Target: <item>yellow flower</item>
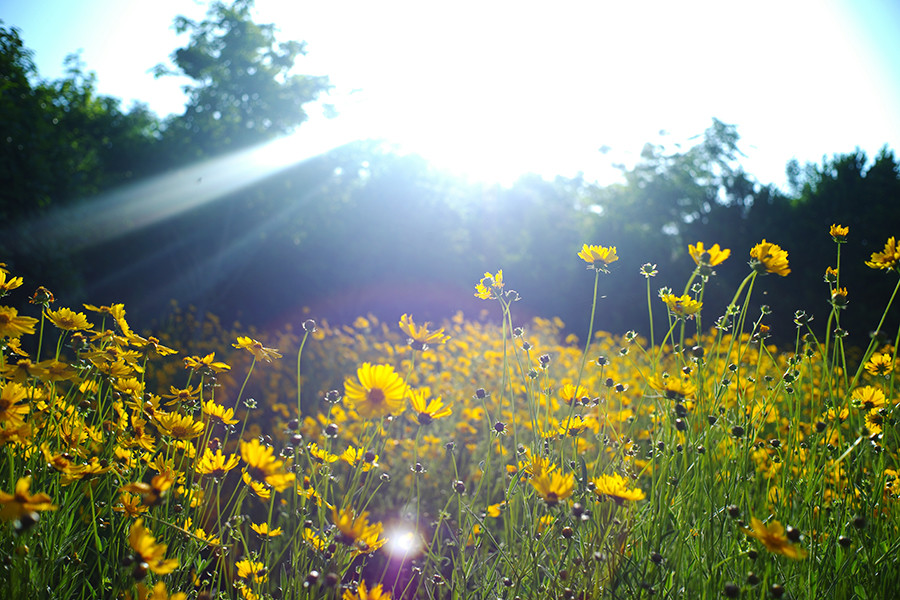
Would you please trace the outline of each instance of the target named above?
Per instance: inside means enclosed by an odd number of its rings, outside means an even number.
[[[844,226],[836,224],[832,224],[829,232],[834,241],[838,243],[846,242],[846,238],[849,232],[849,227]]]
[[[381,547],[388,540],[381,538],[383,526],[380,522],[372,524],[368,522],[368,512],[364,512],[357,516],[351,508],[339,510],[333,506],[332,513],[334,524],[338,531],[335,537],[336,541],[348,546],[352,546],[357,553],[369,553]]]
[[[55,311],[46,310],[44,314],[58,329],[69,331],[73,331],[90,329],[93,325],[87,321],[87,316],[83,313],[77,313],[68,308],[61,308]]]
[[[571,384],[565,384],[561,389],[559,393],[560,398],[565,404],[570,405],[575,401],[577,402],[584,398],[588,398],[590,393],[582,386],[577,387]]]
[[[271,363],[273,359],[279,359],[283,357],[276,349],[264,347],[261,342],[245,336],[238,336],[236,343],[232,346],[239,349],[245,349],[253,355],[255,360],[264,360]]]
[[[257,481],[251,478],[249,474],[245,472],[242,475],[242,481],[250,487],[250,488],[256,496],[264,500],[269,500],[271,497],[271,488],[266,483]]]
[[[133,402],[142,399],[144,394],[144,383],[135,377],[126,377],[124,378],[117,378],[113,385],[114,389],[130,399],[129,400]]]
[[[866,261],[866,265],[874,269],[889,270],[897,268],[900,263],[900,247],[899,249],[894,236],[888,239],[882,252],[876,252],[871,254],[870,261]]]
[[[547,529],[552,526],[555,520],[555,516],[549,514],[543,516],[538,520],[537,527],[537,533],[543,533]]]
[[[343,452],[339,459],[354,467],[360,464],[363,471],[368,471],[378,464],[378,455],[366,451],[362,448],[357,448],[350,446]]]
[[[171,488],[174,483],[174,475],[167,473],[159,473],[153,477],[150,484],[142,482],[133,482],[121,487],[119,492],[126,492],[141,495],[143,502],[149,506],[153,506],[159,504]]]
[[[568,435],[573,437],[579,435],[597,422],[591,416],[585,417],[581,415],[574,415],[566,419],[559,427],[557,433],[562,436]]]
[[[884,417],[881,413],[881,410],[873,408],[865,415],[865,426],[869,433],[869,436],[873,436],[881,434],[883,430],[884,421]]]
[[[281,536],[283,532],[282,528],[278,528],[270,529],[267,522],[266,524],[265,522],[258,525],[254,523],[250,524],[251,529],[259,535],[263,537],[276,537]]]
[[[410,404],[413,410],[416,414],[416,419],[420,425],[430,425],[434,420],[450,416],[452,412],[449,406],[445,406],[440,396],[439,397],[426,400],[426,393],[423,391],[410,391]]]
[[[319,447],[316,442],[311,442],[308,446],[308,450],[314,461],[320,464],[336,462],[340,457],[335,454],[331,453],[324,449]]]
[[[791,271],[788,265],[788,253],[775,244],[769,243],[764,239],[750,251],[751,261],[751,267],[758,272],[774,273],[780,276],[787,276]]]
[[[196,421],[191,415],[181,415],[177,413],[167,413],[159,412],[156,416],[156,424],[160,431],[165,435],[181,440],[189,440],[198,437],[203,433],[204,425],[201,421]]]
[[[555,506],[561,501],[566,499],[573,493],[575,480],[573,472],[563,475],[558,472],[549,472],[549,471],[536,476],[529,480],[532,485],[548,506]]]
[[[222,362],[215,361],[215,353],[213,352],[201,358],[197,356],[187,357],[184,358],[185,368],[207,375],[226,371],[230,370],[230,366]]]
[[[886,395],[880,390],[871,386],[863,386],[855,389],[851,394],[851,398],[854,404],[868,410],[875,408],[882,408],[886,402]]]
[[[130,345],[135,348],[141,351],[142,354],[149,357],[164,357],[177,354],[177,350],[168,347],[161,344],[159,339],[152,336],[148,338],[144,338],[132,332],[126,336]]]
[[[492,504],[488,506],[486,511],[488,516],[495,518],[499,518],[502,510],[506,507],[506,502],[499,502],[501,503]]]
[[[390,365],[371,365],[365,362],[357,371],[358,382],[350,379],[345,380],[345,398],[349,406],[353,409],[364,419],[371,419],[399,413],[403,410],[403,400],[407,392],[406,384]]]
[[[556,470],[557,465],[551,463],[549,459],[540,456],[532,453],[528,462],[520,463],[524,471],[533,477],[539,477],[543,475],[549,474]]]
[[[242,458],[248,466],[247,473],[254,480],[270,485],[280,492],[289,487],[295,478],[293,473],[288,473],[284,468],[284,461],[274,458],[274,449],[260,443],[259,439],[255,438],[248,442],[241,441],[240,446]]]
[[[886,376],[892,372],[893,368],[893,359],[889,354],[883,353],[875,353],[865,365],[865,369],[873,376]]]
[[[137,586],[138,593],[137,600],[187,600],[187,594],[183,592],[179,592],[169,595],[165,583],[159,580],[151,591],[140,582]],[[126,598],[130,598],[130,594],[126,593]]]
[[[90,459],[87,463],[79,465],[70,464],[68,468],[62,470],[63,475],[60,479],[61,485],[68,485],[75,481],[97,477],[106,473],[112,468],[110,465],[104,466],[100,459],[95,456]]]
[[[27,402],[22,402],[26,400],[27,392],[27,388],[16,382],[7,382],[0,392],[0,423],[5,423],[7,428],[17,428],[24,425],[24,417],[29,411],[29,406]]]
[[[89,304],[85,304],[83,305],[87,310],[104,314],[109,314],[115,321],[123,335],[127,338],[134,335],[125,319],[125,313],[124,304],[119,303],[108,306],[97,306]]]
[[[382,588],[382,584],[375,585],[371,590],[366,587],[365,581],[361,581],[356,591],[345,590],[343,596],[343,600],[391,600],[391,595],[389,591],[384,591]]]
[[[58,381],[73,380],[77,378],[78,373],[71,365],[66,362],[60,361],[53,359],[48,359],[41,362],[34,366],[40,371],[40,377],[46,381]]]
[[[674,400],[682,400],[688,397],[693,397],[696,393],[696,386],[686,377],[667,377],[653,376],[648,382],[651,388],[664,394],[667,399]]]
[[[241,597],[245,600],[261,600],[260,596],[244,583],[242,582],[237,582],[236,587],[241,593]]]
[[[232,425],[238,423],[239,419],[234,418],[234,409],[224,407],[215,403],[214,400],[210,399],[202,405],[202,412],[211,418],[219,421],[226,425]]]
[[[12,354],[14,354],[20,357],[26,358],[30,355],[26,351],[21,348],[21,338],[16,337],[8,340],[6,344],[6,349]],[[18,361],[21,363],[22,361]],[[30,363],[30,359],[28,362]]]
[[[8,271],[0,266],[0,297],[7,295],[11,291],[23,285],[24,281],[22,277],[14,277],[7,280]]]
[[[161,394],[162,397],[172,399],[176,402],[181,403],[186,403],[191,402],[197,399],[201,390],[199,384],[195,387],[190,385],[186,388],[181,389],[174,386],[170,386],[170,393],[166,394]]]
[[[430,323],[426,322],[421,326],[417,326],[408,314],[403,314],[400,320],[399,325],[400,329],[409,336],[408,342],[410,346],[418,350],[426,350],[429,344],[442,344],[449,340],[450,336],[444,334],[444,328],[433,331],[429,330]]]
[[[149,507],[142,504],[140,495],[123,491],[120,495],[119,503],[113,506],[114,511],[123,513],[129,517],[136,517],[142,513],[148,511]]]
[[[0,520],[15,520],[36,511],[56,510],[57,506],[52,504],[50,496],[44,493],[30,494],[31,476],[19,478],[16,484],[14,494],[9,494],[0,490]]]
[[[602,475],[598,478],[593,480],[594,486],[594,492],[597,496],[610,498],[620,505],[625,501],[637,501],[645,499],[645,494],[640,488],[629,488],[627,479],[617,473],[610,475]]]
[[[0,306],[0,339],[6,337],[13,338],[17,338],[24,334],[34,334],[36,325],[38,320],[32,317],[20,316],[15,308],[3,306]]]
[[[157,544],[154,536],[143,524],[143,519],[139,518],[133,523],[129,532],[129,542],[132,548],[139,557],[140,561],[146,563],[152,572],[161,575],[174,571],[178,567],[179,563],[178,558],[164,559],[167,548],[167,544]]]
[[[768,526],[756,517],[751,517],[751,529],[741,528],[744,533],[759,540],[766,548],[769,552],[781,554],[791,559],[798,560],[806,558],[807,554],[805,550],[794,545],[785,535],[785,530],[781,523],[776,520],[771,522]]]
[[[668,293],[659,296],[666,304],[671,314],[679,318],[691,318],[702,309],[702,302],[695,300],[688,295],[678,296]]]
[[[485,272],[479,283],[476,286],[475,296],[481,299],[499,298],[501,292],[504,286],[502,269],[500,269],[494,276],[489,272]]]
[[[313,548],[318,551],[323,552],[326,550],[327,546],[326,542],[313,530],[303,527],[302,538]]]
[[[612,263],[618,260],[615,246],[608,247],[584,244],[582,249],[577,255],[590,265],[588,268],[592,268],[603,272],[607,272],[607,267]]]
[[[730,255],[731,249],[720,249],[719,244],[715,244],[709,248],[705,248],[703,242],[697,242],[697,245],[689,245],[689,254],[697,265],[715,266],[725,261]]]
[[[262,562],[250,560],[251,559],[244,559],[237,562],[236,566],[238,570],[238,577],[244,579],[249,579],[255,583],[263,583],[267,580],[268,570]]]
[[[217,478],[222,478],[231,470],[239,464],[239,458],[235,455],[225,456],[219,448],[214,452],[208,448],[206,448],[203,455],[195,464],[195,470],[198,474],[211,476]]]

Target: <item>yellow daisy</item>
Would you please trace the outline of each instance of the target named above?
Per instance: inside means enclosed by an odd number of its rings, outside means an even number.
[[[409,345],[418,350],[423,350],[427,349],[429,344],[442,344],[451,338],[444,334],[444,328],[433,331],[429,330],[430,323],[426,322],[421,326],[417,326],[409,315],[403,314],[400,320],[399,325],[400,329],[409,336],[408,341]]]
[[[620,505],[625,501],[637,501],[645,499],[645,494],[641,489],[628,487],[628,480],[617,473],[610,475],[602,475],[598,478],[593,480],[594,486],[594,492],[597,496],[610,498]]]
[[[264,360],[271,363],[273,359],[279,359],[283,357],[276,349],[264,347],[262,343],[258,341],[245,336],[238,336],[237,343],[233,344],[233,347],[246,350],[252,354],[256,360]]]
[[[721,249],[718,243],[709,248],[705,248],[703,242],[697,242],[697,245],[689,245],[689,254],[697,265],[714,266],[723,263],[730,255],[731,249]]]
[[[578,256],[588,263],[588,267],[603,272],[607,272],[607,267],[612,263],[618,260],[617,251],[615,246],[608,247],[584,244],[582,250],[578,252]]]
[[[874,269],[887,270],[896,269],[900,263],[900,247],[897,245],[895,237],[891,236],[887,241],[882,252],[876,252],[871,254],[870,260],[865,263],[869,267]]]
[[[702,302],[696,300],[688,295],[676,296],[670,293],[660,295],[661,300],[666,304],[671,314],[676,317],[690,319],[702,309]]]
[[[68,308],[61,308],[55,311],[48,310],[44,313],[47,319],[51,321],[58,329],[69,331],[86,330],[94,326],[87,321],[87,316],[83,313],[77,313]]]
[[[764,239],[750,251],[751,261],[751,267],[758,272],[773,273],[783,277],[788,275],[791,271],[788,262],[788,253],[779,246],[775,244],[769,243]]]
[[[358,382],[347,378],[345,382],[345,398],[349,406],[353,409],[364,419],[378,418],[401,412],[403,408],[403,400],[406,395],[407,389],[406,384],[390,365],[372,365],[365,362],[357,371]]]
[[[563,475],[555,471],[543,473],[528,480],[548,506],[555,506],[561,501],[566,499],[573,493],[575,481],[574,474],[570,473]]]
[[[805,550],[794,545],[785,535],[785,529],[779,521],[774,520],[768,526],[756,517],[751,517],[751,529],[741,528],[744,533],[759,540],[766,548],[769,552],[774,553],[781,554],[791,559],[798,560],[806,558],[807,554]]]

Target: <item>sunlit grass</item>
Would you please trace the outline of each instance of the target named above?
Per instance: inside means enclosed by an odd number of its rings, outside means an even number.
[[[519,319],[519,296],[500,270],[485,273],[472,290],[489,308],[486,319],[457,315],[436,327],[404,314],[388,324],[369,314],[345,326],[307,320],[279,331],[262,332],[179,309],[151,335],[132,332],[122,305],[59,308],[43,288],[17,308],[0,306],[2,357],[0,500],[0,567],[4,597],[69,598],[119,597],[258,598],[547,598],[889,597],[900,583],[892,562],[900,543],[897,515],[896,344],[867,343],[855,358],[838,323],[852,293],[840,285],[840,253],[821,293],[833,305],[825,333],[815,331],[805,314],[773,315],[752,296],[759,276],[790,276],[787,252],[765,240],[751,250],[690,247],[696,268],[683,290],[652,290],[655,267],[642,267],[648,310],[668,314],[666,331],[614,335],[589,329],[584,339],[563,335],[560,319]],[[745,253],[749,271],[728,306],[706,306],[703,291],[717,264]],[[587,244],[571,257],[586,264],[585,295],[593,293],[593,311],[601,307],[605,274],[617,266],[617,249]],[[798,327],[794,347],[779,349],[767,342],[768,324],[792,318]],[[869,266],[896,274],[899,260],[890,240]],[[3,269],[0,291],[20,299],[23,282]],[[883,315],[870,315],[879,329],[894,305],[892,295]],[[838,229],[838,251],[848,233]]]

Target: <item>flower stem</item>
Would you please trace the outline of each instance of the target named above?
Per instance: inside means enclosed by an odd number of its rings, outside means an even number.
[[[579,371],[575,386],[576,394],[581,381],[587,357],[588,350],[592,339],[594,322],[597,302],[597,296],[600,270],[596,270],[595,273],[595,277],[592,303],[592,307],[587,337]]]

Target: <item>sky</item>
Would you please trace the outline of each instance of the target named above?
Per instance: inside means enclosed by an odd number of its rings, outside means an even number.
[[[688,145],[716,119],[738,126],[743,167],[761,182],[785,185],[784,165],[791,159],[820,164],[823,158],[860,148],[872,158],[883,147],[900,148],[900,3],[895,0],[681,0],[542,2],[516,1],[332,0],[256,0],[256,21],[276,24],[281,39],[306,40],[308,52],[296,64],[297,73],[329,76],[334,89],[321,102],[335,105],[339,116],[326,120],[320,106],[310,108],[311,120],[298,131],[326,147],[354,139],[380,138],[404,152],[417,152],[441,168],[481,181],[509,183],[523,173],[576,176],[609,184],[620,175],[614,164],[634,165],[645,142]],[[160,115],[180,112],[184,105],[183,80],[173,77],[155,79],[148,71],[188,41],[170,27],[176,14],[201,20],[207,4],[198,0],[156,0],[152,3],[111,0],[29,0],[0,9],[5,25],[19,28],[43,79],[62,77],[64,56],[78,50],[88,70],[96,72],[98,92],[123,99],[124,107],[141,100]]]

